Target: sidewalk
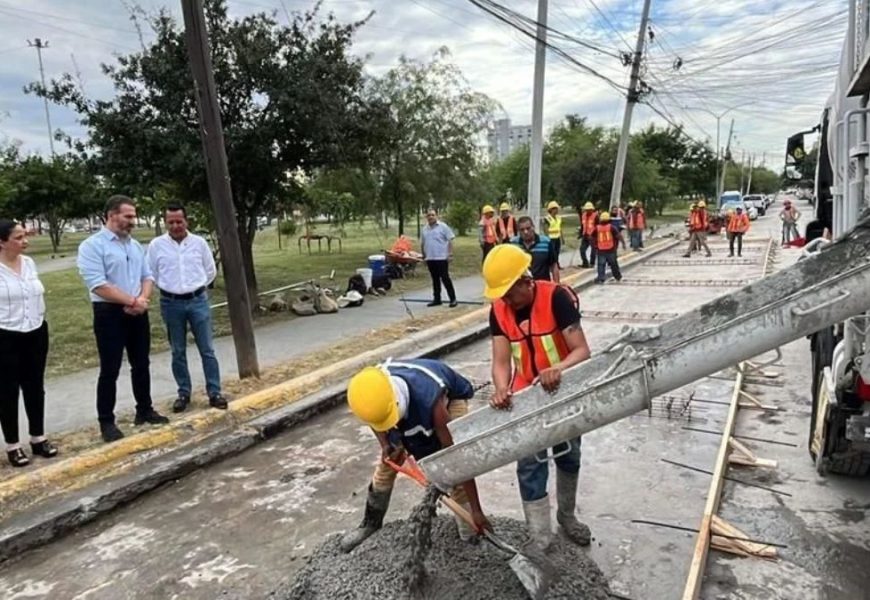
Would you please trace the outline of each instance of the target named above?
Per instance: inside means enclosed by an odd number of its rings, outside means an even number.
[[[363,307],[341,310],[337,313],[303,317],[255,329],[260,368],[263,369],[328,346],[333,343],[409,318],[398,292],[394,288],[386,297],[378,298],[368,295]],[[95,392],[98,368],[91,368],[48,380],[46,384],[46,433],[52,433],[86,426],[96,423]],[[166,351],[151,355],[152,397],[156,400],[175,397],[177,389],[171,373],[171,354]],[[215,339],[215,349],[221,368],[221,375],[224,380],[238,376],[233,340],[231,335]],[[475,301],[483,300],[483,284],[480,277],[476,275],[454,280],[458,300]],[[132,410],[135,405],[130,384],[129,367],[125,361],[118,381],[117,412]],[[188,361],[195,392],[202,391],[204,383],[200,358],[195,346],[189,345],[188,350]],[[414,315],[430,314],[434,311],[451,311],[446,305],[430,308],[423,302],[408,302],[407,306]],[[406,298],[431,300],[431,287],[407,292]],[[576,251],[562,253],[562,264],[567,265],[573,254],[576,262]],[[22,433],[27,431],[25,417],[21,409],[20,420]],[[425,268],[417,277],[429,279]],[[152,320],[160,320],[152,309]],[[379,344],[374,338],[371,342],[372,348]],[[91,327],[89,322],[81,326]]]

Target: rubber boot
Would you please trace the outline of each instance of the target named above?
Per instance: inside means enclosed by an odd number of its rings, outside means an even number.
[[[455,514],[454,518],[457,526],[457,530],[460,540],[464,542],[469,542],[475,539],[476,535],[476,531],[464,520]],[[459,504],[470,514],[471,512],[471,508],[468,502]]]
[[[523,502],[523,510],[529,535],[532,543],[536,549],[542,552],[546,552],[552,542],[553,536],[551,525],[549,496],[545,496],[538,500],[527,502]]]
[[[588,546],[591,541],[591,532],[588,526],[578,521],[575,514],[577,489],[579,473],[569,473],[557,468],[557,500],[558,504],[557,513],[557,521],[565,534],[571,541],[581,546]]]
[[[346,553],[351,551],[382,527],[384,518],[388,509],[392,490],[382,491],[375,491],[370,483],[368,491],[367,499],[363,521],[358,528],[345,534],[340,541],[340,549]]]

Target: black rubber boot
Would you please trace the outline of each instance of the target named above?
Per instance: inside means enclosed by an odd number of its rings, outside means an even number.
[[[351,551],[382,527],[384,518],[388,509],[392,490],[382,491],[375,491],[370,483],[368,491],[367,499],[363,521],[358,528],[345,534],[340,541],[340,549],[346,553]]]

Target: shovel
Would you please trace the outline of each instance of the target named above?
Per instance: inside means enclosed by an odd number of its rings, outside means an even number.
[[[438,500],[453,512],[498,549],[512,556],[508,564],[529,595],[532,600],[542,600],[553,582],[555,569],[545,558],[541,557],[539,561],[541,566],[489,530],[481,530],[475,523],[470,513],[463,507],[450,497],[441,495]],[[400,465],[389,459],[385,459],[386,464],[398,472],[406,475],[423,487],[428,487],[429,483],[424,473],[417,464],[413,457],[409,456],[405,459],[405,464]]]

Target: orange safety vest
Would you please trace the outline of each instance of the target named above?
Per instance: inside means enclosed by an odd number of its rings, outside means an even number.
[[[480,224],[483,229],[483,242],[491,244],[495,244],[497,240],[496,235],[495,226],[493,222],[493,218],[481,217]]]
[[[628,224],[629,229],[634,230],[643,230],[646,228],[645,213],[644,209],[634,209],[629,211]]]
[[[706,210],[701,209],[697,209],[690,212],[690,229],[693,231],[707,231],[707,214]]]
[[[549,281],[534,281],[535,291],[529,319],[518,325],[514,310],[502,298],[493,302],[493,310],[496,321],[510,343],[515,367],[511,391],[518,391],[531,385],[540,372],[558,363],[568,355],[570,350],[562,332],[559,328],[552,310],[552,301],[553,295],[559,287],[566,287]],[[576,294],[570,289],[576,304]]]
[[[596,211],[584,211],[581,216],[582,230],[582,234],[585,236],[592,236],[595,231],[597,215]]]
[[[501,216],[497,217],[496,226],[498,233],[499,241],[504,242],[510,241],[510,239],[516,235],[516,223],[515,218],[511,215],[508,219],[507,226]]]
[[[739,215],[736,214],[730,217],[727,226],[727,231],[731,233],[745,233],[749,227],[749,219],[748,214],[744,213]]]
[[[609,222],[605,224],[601,224],[597,226],[597,236],[596,240],[597,242],[596,247],[599,252],[605,252],[613,250],[616,246],[616,243],[613,236],[612,226]]]

